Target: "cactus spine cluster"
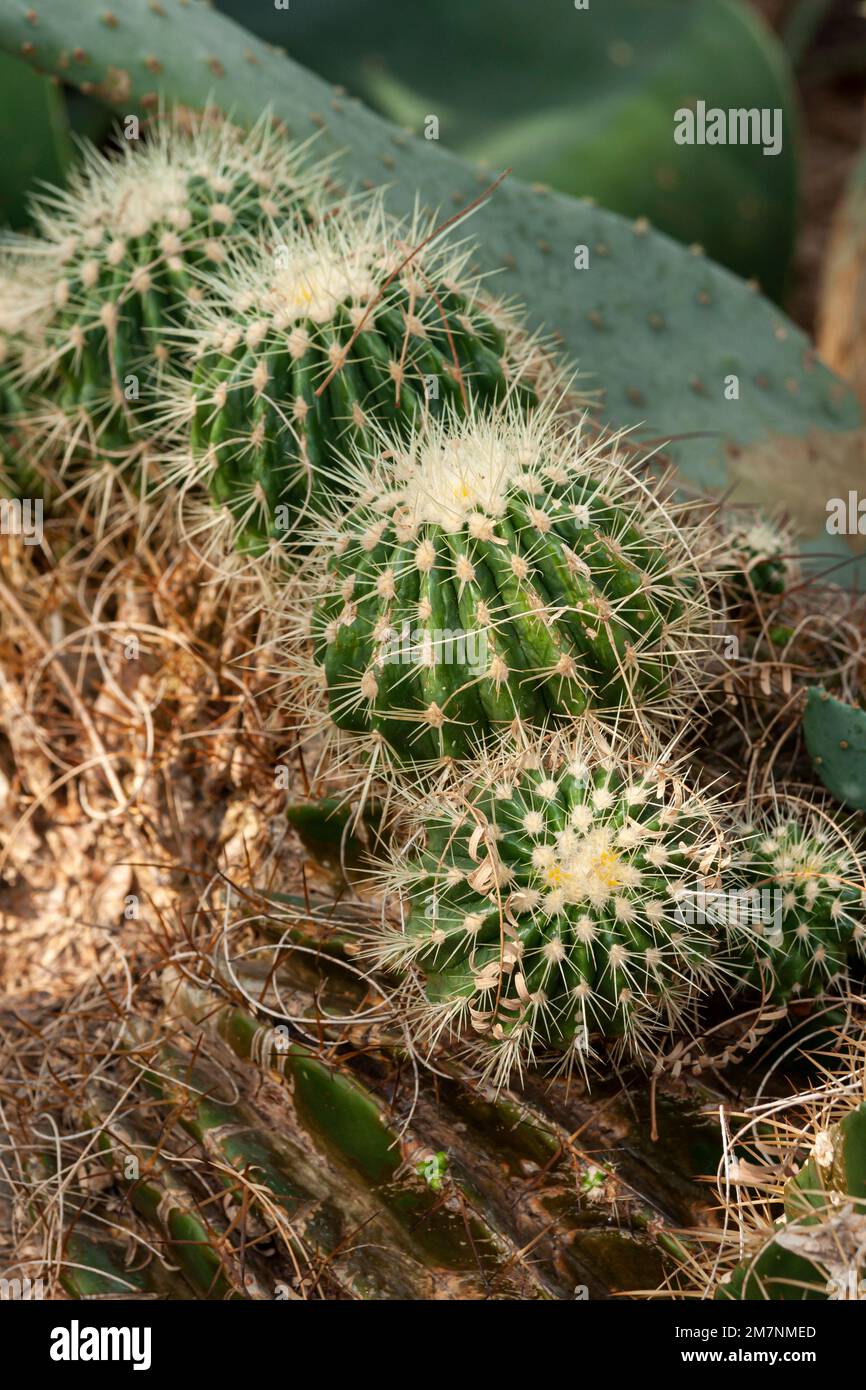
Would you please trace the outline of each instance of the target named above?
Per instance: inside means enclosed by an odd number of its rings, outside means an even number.
[[[435,1039],[441,1031],[470,1029],[492,1046],[486,1068],[502,1083],[512,1070],[551,1050],[583,1068],[593,1053],[593,1040],[602,1036],[645,1061],[663,1034],[688,1019],[704,989],[725,977],[724,955],[712,933],[689,921],[689,897],[715,881],[730,852],[713,800],[686,784],[677,765],[613,754],[579,739],[548,741],[483,761],[470,775],[462,791],[425,799],[412,819],[409,841],[385,877],[386,890],[400,906],[401,920],[370,936],[364,950],[380,967],[406,975],[420,1033]]]
[[[224,509],[234,545],[253,553],[305,541],[309,528],[344,484],[342,458],[354,451],[367,455],[375,447],[377,427],[388,424],[399,438],[446,411],[451,419],[510,395],[531,409],[546,360],[545,351],[518,326],[511,312],[487,297],[466,270],[468,251],[444,252],[428,245],[432,233],[417,221],[400,227],[385,216],[378,197],[308,226],[272,227],[258,244],[237,249],[207,282],[189,334],[193,361],[192,385],[181,382],[178,412],[183,415],[185,397],[192,417],[189,443],[177,466],[182,485],[203,476],[216,507]]]
[[[471,757],[485,739],[518,723],[542,724],[595,711],[670,714],[697,699],[699,657],[708,644],[711,613],[707,582],[693,559],[689,521],[663,500],[663,489],[628,468],[621,441],[594,434],[586,420],[566,429],[549,408],[527,415],[511,400],[494,413],[427,420],[407,441],[380,431],[374,455],[356,456],[352,492],[318,549],[323,572],[313,623],[314,657],[337,727],[385,741],[399,762]]]

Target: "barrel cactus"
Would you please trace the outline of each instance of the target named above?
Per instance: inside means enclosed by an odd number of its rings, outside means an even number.
[[[135,427],[145,422],[152,428],[160,412],[159,386],[173,347],[169,331],[183,321],[198,293],[197,272],[224,262],[229,244],[273,219],[288,219],[302,214],[306,202],[325,182],[324,170],[306,162],[306,151],[290,144],[265,114],[249,132],[243,132],[213,109],[198,115],[182,112],[156,120],[149,139],[140,139],[136,117],[122,127],[114,155],[86,146],[82,162],[63,189],[47,189],[32,200],[38,236],[12,240],[11,248],[41,285],[44,317],[41,344],[19,375],[34,396],[44,395],[52,407],[43,422],[51,446],[67,453],[96,448],[124,458],[135,445]]]
[[[790,526],[778,517],[768,517],[758,513],[745,514],[729,513],[721,517],[721,543],[719,565],[734,598],[746,600],[756,595],[777,596],[783,594],[799,573],[795,538]]]
[[[530,408],[543,381],[558,375],[548,355],[505,306],[495,303],[467,270],[468,247],[429,246],[434,228],[417,220],[400,226],[385,216],[380,198],[374,196],[312,226],[272,227],[259,244],[236,249],[207,281],[190,329],[194,379],[178,381],[177,413],[191,415],[190,438],[182,441],[176,472],[182,489],[204,482],[217,509],[212,523],[226,522],[234,546],[258,554],[273,550],[281,557],[314,526],[333,493],[345,485],[343,455],[370,449],[382,422],[405,436],[424,419],[447,411],[454,417],[509,395]]]
[[[550,407],[528,416],[512,401],[493,414],[448,415],[425,423],[406,441],[380,430],[374,457],[354,457],[353,492],[320,544],[319,598],[312,621],[314,685],[326,684],[330,716],[337,727],[386,746],[397,761],[418,763],[471,755],[485,738],[514,724],[625,709],[674,717],[698,701],[700,659],[711,643],[711,603],[707,559],[698,560],[700,527],[689,512],[666,500],[664,486],[628,468],[623,440],[595,435],[585,419],[566,431]]]
[[[737,858],[744,888],[743,909],[735,928],[754,959],[747,980],[777,1002],[818,995],[830,986],[844,984],[849,953],[866,951],[866,873],[861,855],[862,836],[852,825],[841,825],[819,807],[795,808],[793,814],[782,808],[763,813],[745,827]]]
[[[660,1041],[676,1026],[687,1026],[704,991],[727,976],[725,956],[714,933],[691,908],[696,895],[714,886],[731,852],[717,802],[683,782],[682,769],[664,758],[626,757],[578,738],[543,743],[486,760],[468,776],[463,790],[424,799],[411,821],[408,842],[384,869],[385,897],[399,904],[400,921],[371,933],[362,950],[379,968],[405,976],[415,1036],[435,1039],[442,1032],[470,1030],[482,1041],[477,1053],[481,1068],[502,1084],[513,1070],[552,1052],[561,1067],[586,1069],[599,1037],[644,1062],[654,1057]]]
[[[793,533],[784,521],[759,515],[740,516],[734,513],[722,517],[723,545],[718,559],[735,596],[743,601],[752,594],[776,596],[783,594],[798,572],[796,561],[796,544]]]

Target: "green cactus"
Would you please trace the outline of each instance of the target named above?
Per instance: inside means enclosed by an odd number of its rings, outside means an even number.
[[[375,445],[374,423],[385,421],[404,434],[425,416],[450,409],[455,415],[510,394],[527,406],[534,401],[537,375],[557,377],[541,347],[516,326],[514,316],[483,293],[464,269],[468,251],[424,251],[434,229],[416,223],[398,226],[385,216],[378,198],[361,210],[350,208],[310,229],[272,228],[263,244],[230,255],[204,283],[205,302],[192,315],[193,380],[178,382],[178,413],[190,401],[193,480],[201,473],[229,525],[232,541],[242,551],[260,552],[303,541],[312,521],[342,484],[341,456]],[[182,488],[190,483],[186,441],[176,470]]]
[[[785,1197],[785,1212],[789,1221],[807,1219],[825,1207],[829,1192],[842,1193],[857,1203],[866,1203],[866,1101],[848,1113],[837,1125],[820,1132],[808,1161],[787,1185]]]
[[[325,679],[331,717],[338,728],[385,743],[398,761],[417,763],[470,755],[488,735],[506,730],[515,720],[540,722],[593,709],[675,712],[686,702],[694,706],[699,657],[709,647],[710,605],[707,577],[693,554],[701,528],[690,534],[690,516],[664,501],[664,488],[628,470],[619,441],[592,436],[585,422],[565,433],[549,410],[526,417],[512,401],[498,412],[459,421],[452,415],[424,424],[407,443],[380,432],[375,459],[356,458],[354,495],[319,547],[321,596],[313,617],[313,700]],[[309,603],[302,594],[302,623]]]
[[[376,811],[369,805],[359,818],[356,807],[337,797],[326,797],[319,800],[292,803],[287,807],[286,817],[304,847],[315,860],[329,869],[344,874],[360,866],[369,852],[369,848],[376,833]]]
[[[760,815],[755,823],[744,826],[737,854],[738,869],[745,889],[735,927],[747,956],[753,960],[747,982],[775,1001],[783,1002],[821,994],[829,987],[844,984],[849,951],[866,952],[866,879],[859,855],[860,836],[854,827],[838,827],[831,818],[816,811],[787,816],[780,811]]]
[[[798,572],[794,555],[795,545],[793,533],[784,523],[762,516],[740,517],[735,514],[722,517],[723,546],[718,559],[719,568],[731,573],[724,575],[731,588],[733,597],[746,601],[751,594],[781,596]]]
[[[826,788],[836,799],[857,810],[866,810],[866,713],[861,708],[840,701],[822,689],[811,688],[808,692],[802,723],[804,740],[815,770]]]
[[[701,994],[726,976],[725,956],[715,935],[690,921],[683,907],[691,893],[712,882],[728,852],[712,801],[683,784],[679,769],[637,758],[630,761],[564,741],[553,751],[546,742],[544,756],[531,749],[475,768],[461,792],[424,799],[411,816],[408,844],[383,871],[385,889],[402,922],[369,933],[362,952],[380,967],[406,976],[414,1033],[423,1042],[450,1031],[474,1031],[482,1040],[477,1052],[480,1067],[502,1084],[512,1071],[553,1051],[561,1068],[588,1067],[599,1035],[646,1063],[673,1028],[688,1025]]]
[[[160,118],[149,141],[119,136],[119,153],[111,157],[86,146],[82,163],[70,176],[68,188],[43,191],[34,198],[34,219],[40,237],[10,241],[10,247],[41,292],[42,332],[17,376],[30,395],[45,398],[29,407],[49,456],[67,460],[81,449],[97,448],[120,461],[142,444],[135,431],[145,423],[152,434],[162,408],[160,389],[171,354],[173,328],[184,321],[199,292],[196,273],[223,262],[232,243],[275,219],[296,216],[324,181],[322,169],[304,169],[304,152],[290,145],[264,116],[247,135],[211,109],[199,117]]]
[[[529,304],[533,323],[562,333],[565,347],[605,387],[604,418],[621,427],[649,419],[670,438],[698,431],[700,438],[673,445],[672,454],[691,481],[714,487],[750,475],[740,453],[745,446],[777,436],[780,449],[797,452],[809,437],[831,449],[833,431],[854,431],[862,419],[855,400],[815,358],[804,335],[742,282],[648,228],[562,196],[532,189],[509,177],[471,221],[481,270],[504,267],[501,289]],[[387,207],[399,216],[411,214],[418,192],[445,216],[476,201],[488,179],[430,141],[412,139],[202,4],[165,0],[157,8],[138,0],[115,0],[110,13],[61,0],[0,0],[0,45],[43,68],[81,86],[125,114],[162,98],[202,108],[210,97],[239,121],[254,122],[267,103],[298,138],[323,127],[321,150],[341,153],[335,171],[388,186]],[[575,245],[589,248],[590,270],[575,270]],[[822,506],[813,520],[827,550]],[[725,388],[735,376],[740,391],[734,403]],[[677,285],[673,299],[659,287]],[[843,540],[836,541],[840,555],[849,554]]]
[[[160,1234],[168,1251],[199,1299],[247,1298],[255,1287],[255,1279],[233,1249],[223,1223],[214,1220],[210,1210],[200,1202],[181,1169],[161,1154],[158,1138],[151,1138],[127,1118],[113,1114],[105,1089],[93,1087],[89,1100],[90,1110],[84,1119],[95,1130],[97,1151],[116,1173],[129,1205]]]
[[[302,1152],[263,1131],[243,1109],[227,1100],[213,1074],[191,1063],[177,1048],[166,1048],[144,1072],[146,1090],[175,1111],[185,1132],[218,1160],[218,1177],[229,1190],[239,1191],[237,1174],[247,1179],[251,1202],[265,1226],[279,1231],[300,1264],[319,1257],[336,1262],[337,1281],[349,1292],[363,1293],[364,1284],[349,1262],[340,1259],[338,1230],[311,1185]],[[331,1071],[309,1052],[290,1045],[266,1052],[279,1035],[239,1009],[220,1012],[219,999],[173,981],[168,987],[174,1004],[209,1023],[208,1011],[212,1012],[219,1034],[233,1051],[247,1060],[284,1067],[291,1078],[298,1110],[331,1118],[330,1139],[365,1179],[378,1184],[384,1206],[412,1233],[414,1251],[443,1264],[455,1256],[458,1241],[453,1216],[441,1210],[418,1189],[414,1202],[387,1186],[401,1165],[398,1137],[384,1127],[374,1102],[358,1085]],[[492,1253],[491,1234],[475,1221],[473,1233],[479,1253]],[[245,1049],[255,1039],[252,1057]],[[458,1267],[466,1262],[457,1255]]]
[[[98,1299],[152,1297],[186,1301],[194,1296],[193,1290],[179,1277],[163,1269],[153,1257],[144,1266],[129,1268],[129,1248],[118,1241],[107,1238],[105,1232],[87,1223],[79,1223],[69,1229],[65,1239],[60,1278],[63,1289],[72,1299]]]
[[[69,1224],[64,1232],[56,1268],[58,1283],[71,1298],[154,1297],[188,1300],[194,1294],[177,1269],[169,1270],[159,1260],[148,1241],[138,1241],[107,1215],[95,1217],[89,1207],[85,1183],[80,1185],[66,1173],[63,1209]],[[28,1212],[38,1225],[51,1228],[50,1206],[58,1185],[57,1149],[29,1154],[25,1164],[28,1181]],[[108,1142],[100,1133],[96,1143],[104,1159]],[[44,1289],[45,1277],[39,1274],[39,1279]]]
[[[538,1291],[509,1276],[500,1236],[476,1213],[438,1154],[407,1166],[406,1156],[418,1147],[389,1125],[380,1104],[359,1079],[321,1060],[312,1050],[292,1039],[287,1023],[277,1028],[215,991],[193,987],[171,967],[163,977],[163,991],[171,1016],[204,1029],[208,1036],[220,1039],[234,1056],[286,1082],[301,1130],[328,1154],[334,1155],[351,1184],[373,1188],[378,1206],[398,1243],[426,1264],[463,1275],[479,1266],[485,1277],[504,1280],[504,1288],[535,1297]],[[227,1151],[232,1168],[254,1164],[268,1201],[298,1206],[306,1195],[294,1176],[287,1195],[285,1164],[266,1137],[243,1126],[235,1108],[221,1099],[199,1101],[193,1094],[186,1104],[193,1109],[182,1122],[192,1136]],[[307,1224],[303,1235],[306,1248],[333,1254],[333,1231],[320,1219]],[[461,1193],[461,1216],[439,1195],[448,1181]],[[180,1071],[177,1062],[170,1064],[177,1082],[190,1091],[189,1070]],[[161,1073],[150,1084],[165,1093],[165,1078]],[[221,1137],[222,1130],[232,1121],[227,1144]],[[315,1182],[311,1172],[305,1172],[305,1182]]]

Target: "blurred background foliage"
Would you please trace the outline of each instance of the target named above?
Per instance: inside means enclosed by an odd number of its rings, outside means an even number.
[[[797,185],[797,117],[792,73],[781,43],[747,5],[735,0],[594,0],[578,11],[573,0],[417,0],[377,0],[359,7],[356,0],[290,0],[289,11],[244,0],[219,0],[217,6],[267,40],[286,47],[294,59],[338,83],[398,123],[420,132],[428,115],[439,117],[439,139],[462,156],[578,196],[591,196],[603,206],[631,217],[643,216],[685,244],[700,243],[712,257],[744,277],[758,278],[767,293],[778,299],[783,292],[793,244]],[[756,146],[676,146],[671,113],[701,98],[710,107],[767,107],[783,109],[785,138],[781,154],[769,158]]]
[[[27,195],[37,181],[60,182],[72,151],[69,135],[67,106],[61,89],[14,57],[0,53],[0,121],[5,132],[3,169],[0,178],[0,221],[19,229],[27,224]]]
[[[753,278],[810,333],[821,328],[819,299],[832,220],[862,146],[866,59],[866,5],[860,0],[589,0],[583,11],[571,0],[411,0],[284,0],[211,0],[217,8],[399,123],[423,133],[426,117],[437,116],[441,143],[494,171],[510,166],[522,177],[596,202],[630,217],[644,217],[684,244],[698,243],[716,260],[745,278]],[[38,181],[60,181],[80,135],[102,144],[110,137],[112,118],[102,105],[0,54],[0,124],[7,134],[3,177],[0,181],[0,219],[19,229],[28,225],[26,190]],[[676,146],[671,112],[699,99],[711,106],[778,106],[784,111],[785,139],[781,155],[770,157],[754,146]]]

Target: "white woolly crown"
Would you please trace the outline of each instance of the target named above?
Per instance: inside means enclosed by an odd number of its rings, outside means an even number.
[[[378,309],[386,309],[397,290],[421,304],[429,326],[437,326],[438,310],[430,308],[430,291],[457,290],[471,304],[480,299],[480,280],[467,269],[472,248],[435,237],[431,223],[418,216],[400,223],[387,215],[380,191],[342,206],[339,217],[322,217],[307,226],[271,222],[258,240],[232,246],[218,272],[202,278],[202,300],[195,331],[189,335],[194,353],[242,342],[263,357],[287,344],[294,357],[306,351],[306,341],[293,330],[305,320],[326,324],[342,305],[357,329]],[[483,312],[503,327],[513,327],[513,313],[506,307],[484,299]],[[407,327],[424,333],[424,321],[408,311]],[[526,350],[538,351],[537,341],[526,338]]]
[[[258,188],[262,219],[284,214],[288,199],[321,188],[325,165],[306,167],[307,146],[292,145],[277,131],[267,113],[246,133],[211,108],[198,117],[185,113],[157,118],[146,139],[129,140],[119,136],[117,153],[108,154],[85,145],[81,166],[71,172],[66,189],[52,189],[33,200],[38,230],[62,263],[106,247],[119,258],[123,241],[161,232],[165,237],[164,254],[181,253],[187,234],[200,237],[206,228],[193,225],[189,204],[192,182],[203,185],[208,224],[216,230],[233,225],[232,196],[240,179]]]
[[[452,534],[464,529],[487,531],[483,523],[501,516],[510,497],[526,498],[532,518],[543,532],[558,514],[575,519],[580,526],[591,525],[595,509],[591,496],[578,486],[586,482],[603,490],[604,502],[628,506],[635,521],[639,519],[644,539],[676,547],[671,570],[684,563],[683,548],[690,538],[695,545],[699,528],[687,524],[684,534],[676,523],[687,518],[691,509],[675,505],[663,488],[639,476],[643,459],[636,466],[630,459],[626,431],[611,436],[597,431],[587,413],[574,425],[568,426],[564,398],[555,396],[531,413],[511,397],[493,412],[472,408],[465,415],[449,410],[430,417],[405,440],[375,425],[378,448],[343,460],[342,471],[351,484],[348,496],[334,512],[334,527],[344,535],[361,534],[383,517],[392,516],[402,537],[409,538],[429,522]],[[560,501],[548,496],[554,489],[576,488]]]

